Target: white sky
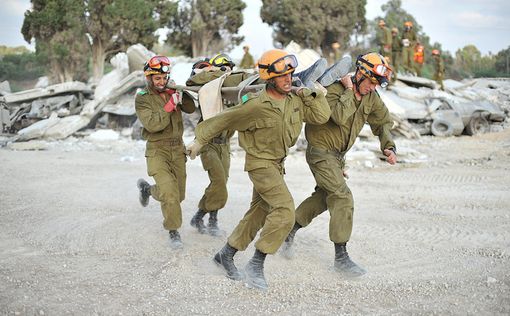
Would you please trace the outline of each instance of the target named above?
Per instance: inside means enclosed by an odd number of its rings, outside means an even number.
[[[475,44],[484,55],[490,52],[495,53],[510,46],[510,0],[505,0],[403,0],[402,7],[408,12],[413,15],[433,42],[440,42],[444,48],[452,53],[468,44]],[[245,22],[241,28],[240,33],[245,36],[245,41],[241,46],[245,44],[250,45],[252,54],[257,58],[264,51],[273,47],[272,42],[272,31],[268,25],[263,23],[259,16],[261,1],[257,0],[245,0],[247,7],[243,13]],[[30,0],[0,0],[0,45],[14,46],[23,45],[28,46],[20,33],[25,11],[30,8]],[[387,0],[367,0],[367,19],[371,19],[383,13],[380,8]],[[242,54],[242,47],[238,47],[230,53],[233,58],[240,58]]]

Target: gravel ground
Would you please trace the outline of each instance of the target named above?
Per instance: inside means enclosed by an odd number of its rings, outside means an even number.
[[[200,235],[188,225],[208,180],[199,160],[189,161],[186,199],[183,203],[183,250],[173,252],[168,245],[168,235],[163,229],[159,204],[152,199],[147,208],[141,208],[137,199],[136,179],[146,176],[142,142],[127,142],[89,146],[79,141],[52,144],[47,151],[13,151],[0,148],[0,315],[163,315],[176,314],[281,315],[310,314],[407,315],[412,314],[467,315],[510,315],[510,128],[502,132],[475,137],[436,138],[426,137],[418,141],[397,140],[397,144],[420,150],[429,157],[425,163],[391,166],[378,161],[374,168],[350,167],[348,183],[354,193],[355,209],[354,231],[349,246],[350,256],[369,271],[366,275],[356,280],[344,280],[332,270],[334,248],[328,237],[328,213],[322,214],[309,226],[299,231],[295,240],[296,257],[289,261],[278,255],[268,256],[265,273],[270,287],[266,292],[247,288],[243,283],[227,279],[211,260],[214,253],[222,247],[227,238]],[[251,196],[251,185],[243,167],[243,153],[233,155],[229,188],[230,196],[226,207],[219,214],[220,226],[229,234],[247,209]],[[297,204],[313,192],[314,182],[301,152],[286,159],[286,180]],[[255,250],[252,246],[236,255],[236,265],[242,269]]]

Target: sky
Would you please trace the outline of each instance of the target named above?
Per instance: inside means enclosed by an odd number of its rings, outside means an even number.
[[[418,23],[422,26],[425,33],[430,37],[431,43],[438,42],[442,44],[443,49],[447,50],[454,54],[456,50],[470,44],[474,44],[483,54],[496,53],[510,46],[510,0],[402,0],[402,8],[414,16]],[[240,34],[245,36],[245,41],[230,53],[234,59],[240,58],[242,54],[242,45],[249,44],[252,54],[256,57],[260,56],[264,51],[272,48],[272,30],[268,25],[262,22],[259,15],[261,4],[261,0],[245,0],[247,7],[243,13],[245,22],[240,30]],[[24,12],[30,8],[30,0],[0,0],[0,45],[15,46],[23,45],[28,46],[20,32],[24,16]],[[366,19],[372,19],[383,14],[380,6],[388,0],[367,0],[366,13]]]

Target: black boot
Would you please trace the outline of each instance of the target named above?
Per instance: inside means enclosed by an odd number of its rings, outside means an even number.
[[[215,236],[220,236],[223,234],[222,233],[218,226],[217,221],[218,223],[217,216],[218,211],[212,211],[210,212],[209,213],[209,219],[208,226],[207,228],[210,235]]]
[[[267,290],[268,286],[264,276],[264,263],[266,256],[266,254],[256,250],[253,257],[249,261],[245,267],[246,281],[249,286],[264,290]]]
[[[302,226],[296,222],[294,226],[287,237],[286,237],[285,241],[281,247],[280,252],[282,256],[288,259],[292,259],[294,256],[294,248],[292,247],[295,235],[298,229],[302,228]]]
[[[150,191],[151,187],[149,183],[143,179],[139,179],[137,182],[137,186],[139,190],[139,200],[142,206],[145,207],[148,205],[149,199],[151,195]]]
[[[170,243],[170,247],[173,249],[181,249],[183,248],[183,244],[179,233],[177,230],[171,230],[170,232],[169,230]]]
[[[335,243],[335,256],[334,267],[336,271],[340,273],[345,277],[349,278],[353,278],[361,276],[365,274],[366,270],[352,261],[349,256],[346,250],[346,243]]]
[[[193,227],[197,228],[199,233],[201,234],[205,234],[206,232],[206,228],[203,221],[203,216],[204,218],[205,213],[203,210],[199,209],[193,217],[190,222],[190,225]]]
[[[227,277],[236,280],[241,280],[243,277],[234,264],[233,257],[238,250],[230,246],[227,242],[224,247],[214,256],[213,260],[216,264],[224,269],[227,273]]]

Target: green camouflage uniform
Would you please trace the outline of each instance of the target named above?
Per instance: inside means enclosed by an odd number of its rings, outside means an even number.
[[[243,56],[243,57],[239,65],[239,68],[244,69],[250,69],[255,67],[254,59],[252,55],[248,52],[246,52]]]
[[[434,56],[435,64],[435,71],[433,79],[440,85],[440,89],[443,90],[444,90],[443,80],[444,76],[445,69],[444,68],[444,62],[441,56]]]
[[[327,123],[320,125],[305,124],[305,132],[308,143],[306,158],[316,182],[315,192],[301,203],[296,210],[296,222],[305,228],[317,216],[328,209],[330,213],[329,236],[334,243],[343,243],[348,241],[351,235],[353,222],[353,199],[352,194],[343,176],[345,154],[351,148],[365,123],[369,122],[373,133],[379,137],[382,150],[396,147],[389,133],[393,123],[388,110],[375,91],[363,97],[361,101],[357,101],[352,89],[345,89],[341,83],[337,82],[327,87],[327,93],[326,97],[332,111],[331,118]]]
[[[175,111],[168,113],[163,108],[166,102],[159,94],[151,89],[146,88],[137,94],[135,100],[136,113],[143,126],[142,137],[147,140],[145,153],[148,175],[154,178],[156,184],[150,188],[152,197],[160,202],[164,220],[163,225],[166,230],[176,230],[182,225],[182,213],[180,203],[185,199],[186,175],[185,164],[186,160],[185,149],[182,139],[183,131],[182,111],[189,113],[195,112],[195,104],[190,97],[184,94],[182,104],[178,106]]]
[[[272,254],[277,251],[290,231],[294,223],[294,203],[283,177],[284,171],[283,161],[288,153],[288,149],[295,144],[300,133],[303,121],[312,124],[324,124],[328,119],[331,112],[323,94],[304,88],[302,92],[302,97],[292,93],[287,95],[284,100],[275,100],[269,97],[265,89],[258,94],[251,94],[243,96],[243,103],[227,110],[197,125],[195,132],[197,140],[200,144],[205,144],[220,132],[226,129],[238,130],[240,146],[246,151],[245,168],[253,184],[253,193],[250,208],[227,240],[230,245],[238,250],[245,250],[261,228],[260,237],[255,246],[260,252]]]
[[[415,32],[413,28],[408,29],[410,30],[404,30],[402,37],[403,48],[402,55],[403,65],[404,69],[410,72],[414,72],[414,48],[416,44],[417,38]],[[404,45],[404,40],[408,40],[408,46]]]
[[[380,26],[376,35],[379,48],[379,53],[383,56],[390,56],[391,53],[392,37],[390,29],[385,26],[381,27]],[[389,47],[390,48],[385,48],[385,46]]]
[[[393,35],[395,36],[392,35],[392,50],[391,61],[393,68],[392,79],[393,83],[397,78],[397,75],[402,56],[402,44],[400,36],[397,34]]]
[[[224,207],[228,199],[227,183],[229,175],[230,161],[230,140],[235,132],[227,130],[220,133],[210,140],[200,151],[200,157],[204,170],[208,172],[210,182],[198,204],[198,208],[207,213],[212,211],[216,211]],[[223,71],[203,71],[191,77],[187,80],[186,85],[191,86],[200,86],[220,77],[226,73]],[[223,83],[223,87],[236,87],[240,83],[251,75],[243,72],[234,72],[226,77]],[[202,117],[199,121],[201,123]]]

